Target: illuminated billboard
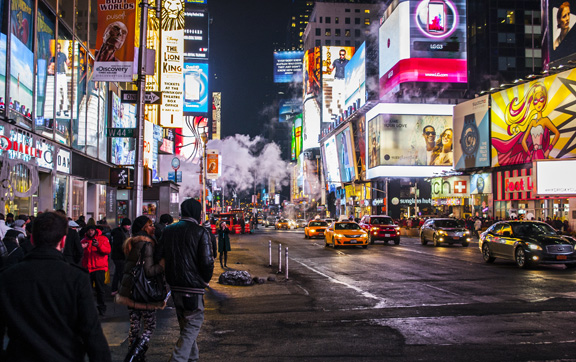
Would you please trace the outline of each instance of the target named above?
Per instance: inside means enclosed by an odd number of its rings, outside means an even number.
[[[349,107],[354,107],[354,105],[359,108],[366,103],[366,46],[364,42],[358,49],[345,68],[345,109],[349,109]]]
[[[535,193],[539,196],[576,196],[576,185],[573,180],[576,176],[576,160],[548,160],[534,162],[533,178],[535,181]],[[558,175],[562,175],[562,177],[558,177]]]
[[[424,82],[467,83],[466,22],[466,0],[436,0],[404,1],[400,0],[387,9],[384,14],[379,32],[380,80],[380,98],[384,96],[401,83],[410,82]]]
[[[336,143],[336,147],[338,151],[338,163],[340,172],[341,182],[349,182],[353,181],[356,177],[356,170],[354,152],[354,147],[352,139],[352,133],[349,125],[336,135],[335,134]]]
[[[366,113],[367,125],[367,152],[366,157],[367,173],[366,178],[370,179],[376,177],[384,176],[413,177],[426,177],[442,171],[452,169],[453,161],[453,154],[452,105],[402,104],[391,104],[381,103]]]
[[[302,128],[303,123],[302,118],[302,114],[298,114],[293,120],[292,135],[292,140],[291,157],[292,161],[296,161],[299,157],[302,151],[302,143],[303,139],[302,134]]]
[[[303,58],[303,97],[305,100],[310,97],[319,96],[321,87],[320,80],[321,82],[321,51],[319,47],[315,47],[306,51]]]
[[[184,63],[184,67],[183,71],[184,77],[184,97],[183,108],[184,112],[203,113],[207,113],[209,101],[208,82],[209,75],[208,72],[208,64],[204,63]]]
[[[492,147],[491,154],[493,167],[529,163],[536,160],[568,158],[576,158],[576,144],[574,140],[574,130],[576,123],[572,106],[576,100],[576,90],[573,85],[576,80],[576,70],[571,70],[543,78],[492,94],[491,109],[491,133]]]
[[[303,61],[304,51],[274,51],[274,83],[298,83],[302,82]]]
[[[489,96],[485,95],[459,104],[454,107],[454,164],[456,170],[478,167],[490,167],[489,144],[490,133],[489,116]]]
[[[292,121],[297,115],[302,113],[302,99],[281,99],[279,102],[279,122],[283,122]]]
[[[184,37],[184,57],[188,60],[208,60],[208,47],[209,43],[208,39],[209,19],[208,13],[197,9],[197,4],[188,0],[186,0],[184,16],[185,20]]]
[[[111,105],[110,110],[111,128],[135,128],[137,124],[136,113],[136,108],[135,104],[123,103],[120,102],[120,98],[114,92],[110,92],[110,97]],[[121,137],[113,137],[111,141],[111,163],[121,166],[122,165],[134,165],[136,143],[135,138]]]
[[[327,184],[337,187],[341,186],[341,182],[340,169],[338,161],[338,151],[336,143],[336,136],[332,136],[326,140],[322,147],[323,162],[325,173],[325,180]]]
[[[172,128],[181,128],[183,125],[183,90],[184,44],[184,29],[185,25],[184,12],[184,0],[179,1],[162,1],[162,20],[161,25],[162,29],[161,33],[162,45],[160,50],[162,55],[161,75],[161,82],[160,89],[163,93],[162,104],[160,108],[160,122],[163,127]]]
[[[322,122],[331,122],[336,121],[339,116],[345,111],[345,68],[354,54],[355,47],[329,46],[324,46],[322,49],[321,75],[322,93]]]
[[[576,30],[573,29],[576,22],[576,2],[571,9],[570,2],[564,0],[547,0],[548,6],[547,12],[548,20],[547,39],[549,55],[549,60],[552,66],[557,61],[561,60],[565,61],[576,58],[575,50],[576,44]]]
[[[320,99],[321,81],[321,47],[316,47],[305,52],[303,63],[304,80],[303,81],[303,129],[302,133],[303,141],[303,150],[319,147],[318,137],[321,130],[321,121],[322,113]]]

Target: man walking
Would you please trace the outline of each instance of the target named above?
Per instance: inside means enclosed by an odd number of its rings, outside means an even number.
[[[211,250],[212,246],[208,232],[200,224],[202,205],[194,199],[187,199],[181,205],[181,219],[178,223],[166,226],[160,242],[163,246],[163,257],[165,261],[165,269],[166,279],[171,289],[180,328],[180,335],[171,357],[171,361],[197,361],[199,357],[199,352],[196,340],[204,319],[204,291],[213,275],[214,263]]]
[[[6,325],[9,340],[5,357],[6,361],[67,361],[72,362],[83,361],[86,353],[91,361],[111,361],[109,346],[103,333],[94,304],[88,273],[80,267],[67,263],[62,253],[65,244],[68,224],[66,218],[54,212],[44,212],[35,219],[32,232],[35,248],[30,251],[21,262],[0,272],[0,325]]]
[[[118,292],[118,286],[123,276],[126,257],[124,253],[123,246],[126,239],[130,236],[131,220],[127,217],[122,219],[120,226],[112,230],[111,234],[112,242],[110,255],[113,261],[115,268],[111,288],[111,292],[114,297]]]

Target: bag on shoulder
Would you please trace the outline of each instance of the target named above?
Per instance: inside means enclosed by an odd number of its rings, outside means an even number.
[[[131,271],[133,278],[132,300],[142,303],[150,303],[163,301],[166,297],[167,291],[163,275],[159,274],[148,279],[145,274],[143,257],[145,246],[141,249],[138,261]]]

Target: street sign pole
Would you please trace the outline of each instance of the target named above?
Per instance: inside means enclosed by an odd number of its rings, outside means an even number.
[[[148,22],[148,9],[149,5],[148,0],[142,0],[140,4],[141,9],[140,36],[138,58],[138,73],[137,88],[136,117],[137,121],[136,134],[136,148],[135,152],[133,205],[131,215],[133,220],[142,213],[143,197],[143,170],[144,128],[144,124],[145,120],[144,116],[145,88],[145,66],[144,62],[146,50],[147,24]]]

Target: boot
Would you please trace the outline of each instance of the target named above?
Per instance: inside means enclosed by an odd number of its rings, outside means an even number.
[[[146,341],[138,337],[134,342],[129,351],[123,362],[136,362],[145,361],[145,354],[148,348],[148,345]]]
[[[224,267],[227,267],[227,254],[225,254],[224,257]]]
[[[224,268],[224,266],[222,262],[222,254],[221,252],[219,259],[221,267],[222,268]]]

